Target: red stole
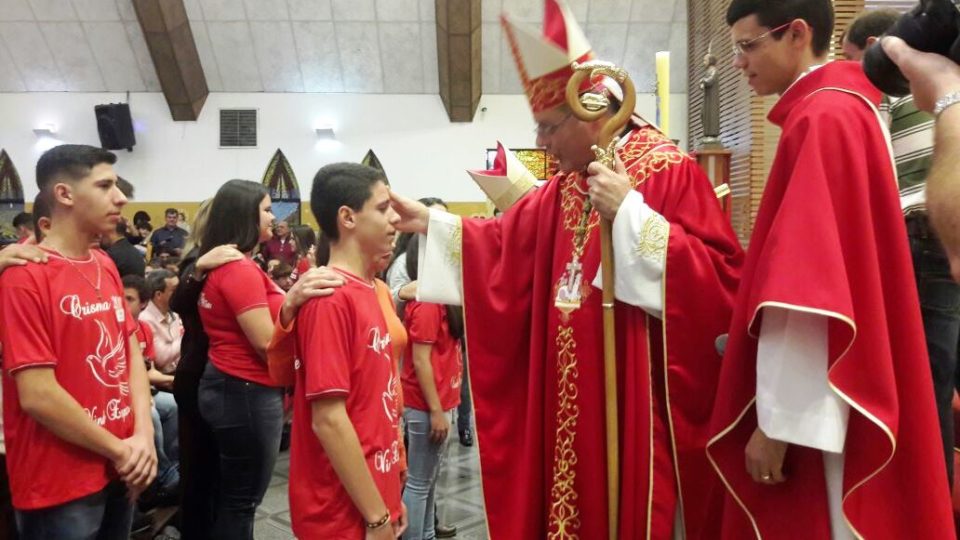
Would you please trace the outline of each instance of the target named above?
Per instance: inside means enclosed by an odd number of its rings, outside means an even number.
[[[484,495],[491,536],[494,540],[544,538],[604,538],[607,530],[601,308],[599,290],[591,288],[579,309],[565,319],[553,305],[557,284],[572,256],[574,230],[582,212],[584,181],[579,173],[559,174],[496,220],[463,220],[464,305]],[[616,302],[621,444],[621,538],[670,538],[677,502],[682,504],[688,538],[710,538],[709,525],[717,522],[720,488],[704,454],[720,359],[714,350],[714,338],[726,330],[742,253],[706,179],[695,163],[651,127],[634,130],[619,152],[647,203],[671,223],[669,235],[650,234],[649,251],[666,250],[666,327],[639,308]],[[598,227],[591,228],[583,255],[584,282],[591,282],[599,265]]]
[[[831,385],[851,406],[845,450],[843,510],[848,523],[862,538],[954,538],[945,470],[917,295],[891,158],[874,112],[856,93],[878,103],[881,94],[866,80],[858,63],[833,62],[803,77],[783,95],[768,117],[784,129],[752,235],[722,371],[709,453],[730,492],[724,508],[724,538],[829,539],[830,528],[821,451],[791,444],[785,462],[786,483],[772,487],[754,483],[744,469],[744,447],[757,425],[755,411],[757,338],[763,306],[780,304],[829,316],[829,379]]]

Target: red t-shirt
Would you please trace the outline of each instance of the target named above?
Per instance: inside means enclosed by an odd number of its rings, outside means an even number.
[[[409,341],[403,365],[402,384],[405,406],[422,411],[428,411],[429,407],[416,375],[413,364],[413,344],[431,344],[431,363],[436,387],[440,400],[442,409],[447,412],[460,404],[460,389],[462,381],[462,366],[460,341],[452,337],[450,333],[445,306],[439,304],[410,301],[405,306],[404,324],[408,331]]]
[[[268,307],[272,321],[276,318],[284,300],[284,292],[249,257],[213,269],[208,276],[198,303],[203,327],[209,338],[209,358],[214,365],[223,372],[238,378],[268,386],[274,386],[267,369],[266,361],[259,356],[250,343],[236,318],[250,309]]]
[[[296,323],[296,339],[301,358],[297,365],[291,447],[289,496],[293,532],[299,538],[363,538],[364,520],[341,483],[312,427],[312,400],[328,396],[343,396],[346,400],[346,409],[359,438],[369,470],[394,520],[398,519],[401,511],[400,444],[398,440],[400,387],[394,374],[390,336],[373,286],[347,274],[347,283],[332,296],[310,300],[300,309]]]
[[[131,405],[128,363],[129,336],[135,333],[136,325],[126,308],[121,281],[114,264],[108,256],[99,250],[93,250],[91,258],[70,263],[56,253],[48,252],[49,262],[8,268],[0,277],[0,317],[4,322],[0,331],[4,351],[3,408],[8,470],[14,507],[23,510],[37,509],[61,504],[100,491],[116,474],[112,464],[107,458],[62,440],[22,411],[13,374],[32,367],[51,367],[59,384],[86,410],[92,420],[119,438],[127,438],[134,433],[134,417]],[[101,299],[93,288],[98,280],[98,262],[100,266]]]
[[[153,343],[153,331],[147,323],[138,320],[137,323],[136,336],[139,343],[143,359],[152,362],[155,357],[155,353]]]

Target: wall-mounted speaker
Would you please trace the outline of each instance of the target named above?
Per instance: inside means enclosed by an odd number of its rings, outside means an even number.
[[[124,103],[108,104],[94,106],[97,122],[97,126],[101,145],[104,149],[113,150],[125,149],[131,151],[136,142],[129,105]]]

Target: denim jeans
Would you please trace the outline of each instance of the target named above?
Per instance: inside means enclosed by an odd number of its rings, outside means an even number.
[[[158,464],[157,481],[162,488],[173,489],[177,487],[180,480],[179,465],[178,418],[177,404],[172,394],[160,391],[153,398],[152,417],[155,434],[155,444],[157,452]]]
[[[403,540],[432,540],[435,536],[435,500],[437,481],[439,477],[447,442],[435,443],[430,440],[430,412],[405,407],[404,419],[408,435],[407,457],[408,463],[407,480],[403,495],[403,501],[407,508],[409,525],[403,536]],[[453,410],[444,412],[453,427]]]
[[[126,486],[118,480],[110,483],[103,489],[90,495],[49,508],[34,510],[15,510],[15,517],[21,540],[128,540],[130,533],[134,507],[128,498]]]
[[[909,226],[911,248],[932,375],[934,390],[947,466],[948,478],[952,486],[954,433],[952,402],[953,393],[958,383],[957,364],[960,341],[960,286],[951,277],[948,259],[939,241],[928,227]]]
[[[202,417],[212,427],[220,453],[220,487],[212,538],[219,540],[239,540],[252,539],[255,511],[262,500],[268,486],[278,454],[283,421],[282,390],[237,378],[220,371],[212,363],[208,363],[201,379],[199,389],[199,406]]]

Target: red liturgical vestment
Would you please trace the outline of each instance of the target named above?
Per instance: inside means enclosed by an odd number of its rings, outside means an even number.
[[[804,76],[787,90],[769,114],[769,120],[782,127],[782,135],[751,239],[723,365],[708,453],[727,489],[722,538],[828,539],[832,536],[822,451],[795,444],[788,446],[784,466],[785,483],[774,486],[753,482],[745,468],[744,448],[757,426],[757,351],[762,319],[775,308],[825,317],[828,388],[850,406],[843,453],[842,506],[844,524],[862,539],[954,538],[949,496],[917,295],[889,147],[875,109],[881,94],[866,80],[859,63],[832,62]]]
[[[593,211],[584,235],[582,258],[572,258],[587,189],[584,173],[560,173],[519,201],[499,219],[462,221],[463,290],[471,384],[474,398],[484,495],[491,539],[605,539],[607,531],[601,293],[590,285],[599,267],[598,215]],[[635,238],[629,238],[630,256],[651,262],[663,271],[656,315],[618,300],[616,304],[621,480],[620,530],[622,539],[669,538],[679,510],[688,538],[711,538],[722,490],[704,452],[720,363],[713,340],[726,331],[743,254],[707,180],[696,164],[654,128],[634,128],[618,152],[650,213]],[[580,307],[566,315],[554,305],[564,287],[582,291]],[[576,280],[569,279],[572,266],[583,270]],[[617,273],[617,281],[638,277]]]

